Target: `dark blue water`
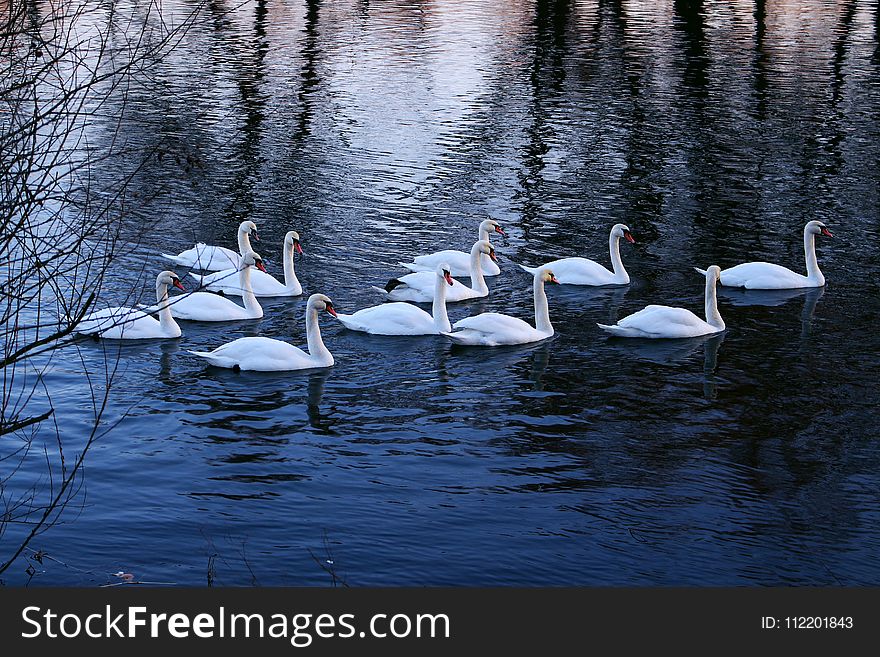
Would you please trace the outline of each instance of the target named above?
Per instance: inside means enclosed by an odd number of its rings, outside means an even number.
[[[395,263],[438,248],[469,248],[486,213],[502,221],[509,238],[495,241],[503,268],[487,299],[449,306],[451,320],[489,309],[531,319],[531,280],[512,264],[580,254],[607,264],[610,225],[626,222],[639,243],[621,247],[633,283],[620,289],[554,288],[548,291],[556,338],[538,345],[490,350],[454,348],[441,338],[377,338],[345,331],[325,314],[321,331],[338,364],[328,371],[258,375],[213,369],[186,353],[245,335],[266,335],[304,345],[304,299],[266,301],[263,320],[219,325],[184,323],[181,340],[117,345],[85,341],[56,353],[45,383],[55,393],[57,421],[72,453],[87,436],[93,412],[83,370],[101,371],[105,357],[121,366],[111,391],[107,422],[119,420],[88,452],[82,487],[54,526],[30,544],[59,561],[20,558],[3,579],[33,585],[104,585],[121,569],[145,581],[192,585],[331,585],[328,567],[350,585],[847,585],[880,583],[880,447],[878,440],[880,193],[880,56],[877,5],[855,2],[339,2],[264,2],[210,3],[174,51],[113,97],[126,106],[118,133],[95,121],[94,144],[123,143],[115,168],[150,160],[133,178],[125,215],[132,226],[156,225],[125,249],[99,292],[107,304],[125,300],[134,288],[149,300],[161,252],[180,252],[196,239],[232,247],[238,222],[251,218],[261,229],[259,249],[278,276],[283,233],[298,229],[307,254],[295,264],[306,293],[327,293],[343,313],[381,301],[368,288],[403,272]],[[596,327],[655,302],[702,310],[703,281],[690,268],[767,259],[803,272],[802,228],[811,218],[825,221],[836,236],[818,243],[827,289],[787,294],[721,293],[719,306],[729,330],[721,337],[672,343],[609,340]],[[35,449],[23,469],[23,481],[42,481],[46,459]],[[7,551],[21,534],[13,526],[0,543]],[[174,16],[195,5],[182,1],[164,6]]]

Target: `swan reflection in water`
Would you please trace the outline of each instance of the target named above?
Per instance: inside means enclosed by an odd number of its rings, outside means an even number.
[[[333,413],[322,413],[320,406],[322,402],[326,382],[332,372],[329,368],[315,370],[309,373],[309,379],[307,389],[307,413],[309,424],[320,433],[327,435],[334,434],[332,427],[338,420]],[[331,411],[335,409],[331,405]]]
[[[796,298],[803,298],[802,321],[801,337],[807,337],[810,332],[810,326],[819,300],[825,293],[825,287],[773,290],[749,290],[738,288],[719,287],[719,296],[723,297],[725,302],[732,306],[738,306],[742,307],[753,306],[775,307],[782,306]]]
[[[624,352],[627,357],[666,366],[671,366],[686,360],[695,355],[703,347],[703,394],[706,399],[714,399],[717,395],[717,383],[715,379],[715,373],[718,363],[718,354],[722,343],[727,335],[726,331],[721,333],[685,339],[659,339],[609,338],[607,344],[609,348]]]

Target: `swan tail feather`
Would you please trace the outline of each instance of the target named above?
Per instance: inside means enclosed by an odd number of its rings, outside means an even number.
[[[707,271],[703,269],[697,267],[693,267],[694,270],[704,276],[706,275]]]
[[[382,294],[383,295],[387,296],[388,295],[388,291],[386,289],[378,287],[379,286],[370,286],[370,290],[371,289]]]
[[[425,270],[416,263],[412,263],[398,262],[398,266],[399,265],[407,269],[412,272],[417,272]]]
[[[451,332],[441,331],[439,334],[444,336],[456,344],[463,345],[468,345],[472,343],[464,338],[461,331]]]
[[[513,263],[515,264],[523,270],[528,273],[534,276],[537,272],[539,268],[536,268],[528,267],[522,264],[518,263]]]
[[[615,336],[622,337],[639,337],[640,334],[635,332],[631,329],[617,325],[605,325],[597,322],[597,326],[603,330]]]
[[[220,356],[211,352],[206,352],[191,350],[187,350],[188,353],[207,360],[210,365],[221,367],[236,369],[238,366],[235,362],[228,358]]]

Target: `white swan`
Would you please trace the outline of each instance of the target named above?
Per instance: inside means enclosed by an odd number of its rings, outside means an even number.
[[[302,294],[302,287],[296,276],[294,264],[294,253],[303,253],[299,234],[295,231],[289,231],[285,236],[283,255],[284,284],[269,274],[259,270],[251,270],[251,286],[256,297],[263,297],[298,296]],[[200,286],[209,290],[235,296],[242,296],[243,291],[238,282],[237,269],[231,268],[205,275],[201,275],[190,272],[189,275],[199,281]]]
[[[546,283],[559,283],[550,268],[541,268],[534,276],[533,284],[535,319],[535,327],[518,318],[498,313],[484,313],[460,320],[453,325],[454,332],[443,333],[456,344],[479,346],[493,346],[525,344],[539,341],[554,336],[554,329],[550,321],[547,297],[544,287]]]
[[[689,338],[721,332],[726,328],[717,308],[716,284],[720,277],[720,268],[713,265],[706,270],[705,300],[705,321],[687,309],[657,305],[650,305],[638,312],[626,317],[613,326],[598,324],[599,327],[615,336],[642,338]]]
[[[426,271],[412,273],[390,280],[384,289],[373,286],[373,289],[385,295],[387,299],[394,301],[406,301],[430,303],[434,299],[435,283],[436,276],[433,271]],[[470,274],[472,287],[467,287],[455,279],[451,288],[446,290],[446,302],[456,302],[468,299],[488,296],[489,290],[480,267],[480,258],[482,254],[487,254],[493,261],[497,261],[494,249],[487,240],[476,241],[472,248],[470,256],[471,262]]]
[[[262,271],[266,271],[259,255],[249,250],[244,257],[239,272],[239,284],[244,291],[243,297],[244,307],[239,305],[227,298],[210,292],[194,292],[170,298],[166,303],[149,308],[150,313],[166,305],[170,307],[172,315],[177,318],[195,321],[229,321],[262,318],[263,310],[252,291],[250,283],[251,265],[255,266]]]
[[[630,283],[630,278],[623,265],[619,249],[619,242],[622,237],[631,243],[636,243],[628,227],[623,224],[615,224],[611,230],[609,238],[609,248],[613,271],[610,271],[595,261],[580,257],[564,258],[546,263],[543,267],[550,267],[561,284],[567,284],[591,286],[618,285],[624,285]],[[518,265],[533,276],[540,268],[532,268],[522,265]]]
[[[318,319],[318,311],[325,310],[335,317],[336,313],[330,297],[320,294],[313,294],[308,299],[306,311],[306,333],[308,348],[308,353],[294,346],[282,341],[264,337],[247,337],[238,339],[223,345],[209,352],[190,351],[189,353],[205,359],[212,365],[239,370],[262,371],[285,371],[329,367],[334,364],[334,358],[322,341]]]
[[[436,268],[432,315],[419,308],[406,302],[393,302],[367,308],[360,310],[351,315],[338,314],[337,319],[348,329],[379,335],[428,335],[452,331],[446,308],[446,288],[455,285],[447,264],[443,263]]]
[[[76,332],[111,339],[137,339],[176,338],[182,335],[180,327],[173,319],[170,309],[166,306],[159,313],[159,321],[139,308],[113,307],[94,312],[83,318],[76,328]],[[157,304],[166,301],[168,297],[168,287],[172,285],[184,290],[177,275],[171,271],[162,271],[156,279],[156,290]]]
[[[238,269],[241,261],[241,255],[225,247],[211,246],[198,242],[194,247],[176,255],[160,254],[165,258],[171,260],[179,265],[200,270],[213,271],[219,271],[232,267]],[[251,249],[250,236],[259,241],[255,223],[251,221],[245,221],[240,224],[237,235],[239,251],[242,255]]]
[[[825,278],[818,266],[815,248],[815,236],[820,235],[834,237],[823,222],[814,220],[806,224],[804,230],[804,246],[807,276],[802,275],[782,266],[765,262],[756,262],[744,263],[721,271],[721,284],[725,286],[740,287],[748,289],[784,289],[821,287],[825,285]],[[695,268],[698,272],[705,274],[704,270]]]
[[[457,250],[444,250],[430,254],[415,257],[412,263],[398,263],[413,272],[428,271],[434,271],[438,265],[444,263],[448,264],[452,276],[470,276],[471,271],[470,264],[470,254],[466,252]],[[488,219],[480,222],[478,241],[485,241],[490,242],[490,232],[506,235],[498,222],[492,219]],[[484,276],[495,276],[500,274],[500,268],[488,255],[482,254],[481,259],[481,267]]]

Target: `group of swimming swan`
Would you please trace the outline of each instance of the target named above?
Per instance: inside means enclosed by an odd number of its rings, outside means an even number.
[[[330,298],[320,293],[309,296],[306,309],[307,352],[282,341],[264,337],[244,337],[209,351],[189,351],[216,366],[254,371],[283,371],[333,366],[334,358],[322,341],[317,315],[325,310],[347,328],[376,335],[443,335],[456,344],[480,346],[520,345],[543,340],[554,336],[545,289],[546,283],[594,286],[625,285],[631,282],[621,259],[619,241],[636,242],[627,226],[614,224],[609,237],[611,271],[592,260],[578,257],[558,259],[534,268],[518,265],[533,277],[534,325],[508,315],[490,312],[464,318],[450,325],[446,303],[489,296],[485,278],[501,273],[489,233],[505,234],[496,220],[481,221],[478,238],[469,252],[446,250],[417,257],[410,263],[399,263],[412,272],[390,280],[384,288],[373,287],[390,301],[346,315],[337,313]],[[238,230],[239,252],[200,243],[177,255],[162,255],[178,264],[212,273],[202,275],[190,273],[206,291],[187,292],[173,271],[162,271],[156,279],[156,305],[108,308],[86,316],[77,327],[78,332],[111,339],[178,338],[182,332],[175,319],[219,322],[263,317],[258,297],[297,296],[303,292],[294,270],[294,253],[303,253],[298,232],[287,232],[283,248],[284,284],[268,274],[250,239],[259,240],[254,222],[244,220]],[[817,235],[833,236],[822,221],[809,221],[803,230],[807,276],[772,263],[748,262],[723,270],[716,266],[695,270],[705,276],[705,321],[687,309],[653,304],[610,325],[597,325],[614,336],[644,338],[690,338],[723,332],[726,328],[717,306],[716,285],[768,290],[820,287],[826,283],[816,261],[815,240]],[[432,303],[430,313],[408,302]],[[469,276],[472,285],[461,284],[453,276]],[[169,298],[170,286],[187,293]],[[225,295],[242,296],[243,306],[228,299]]]

